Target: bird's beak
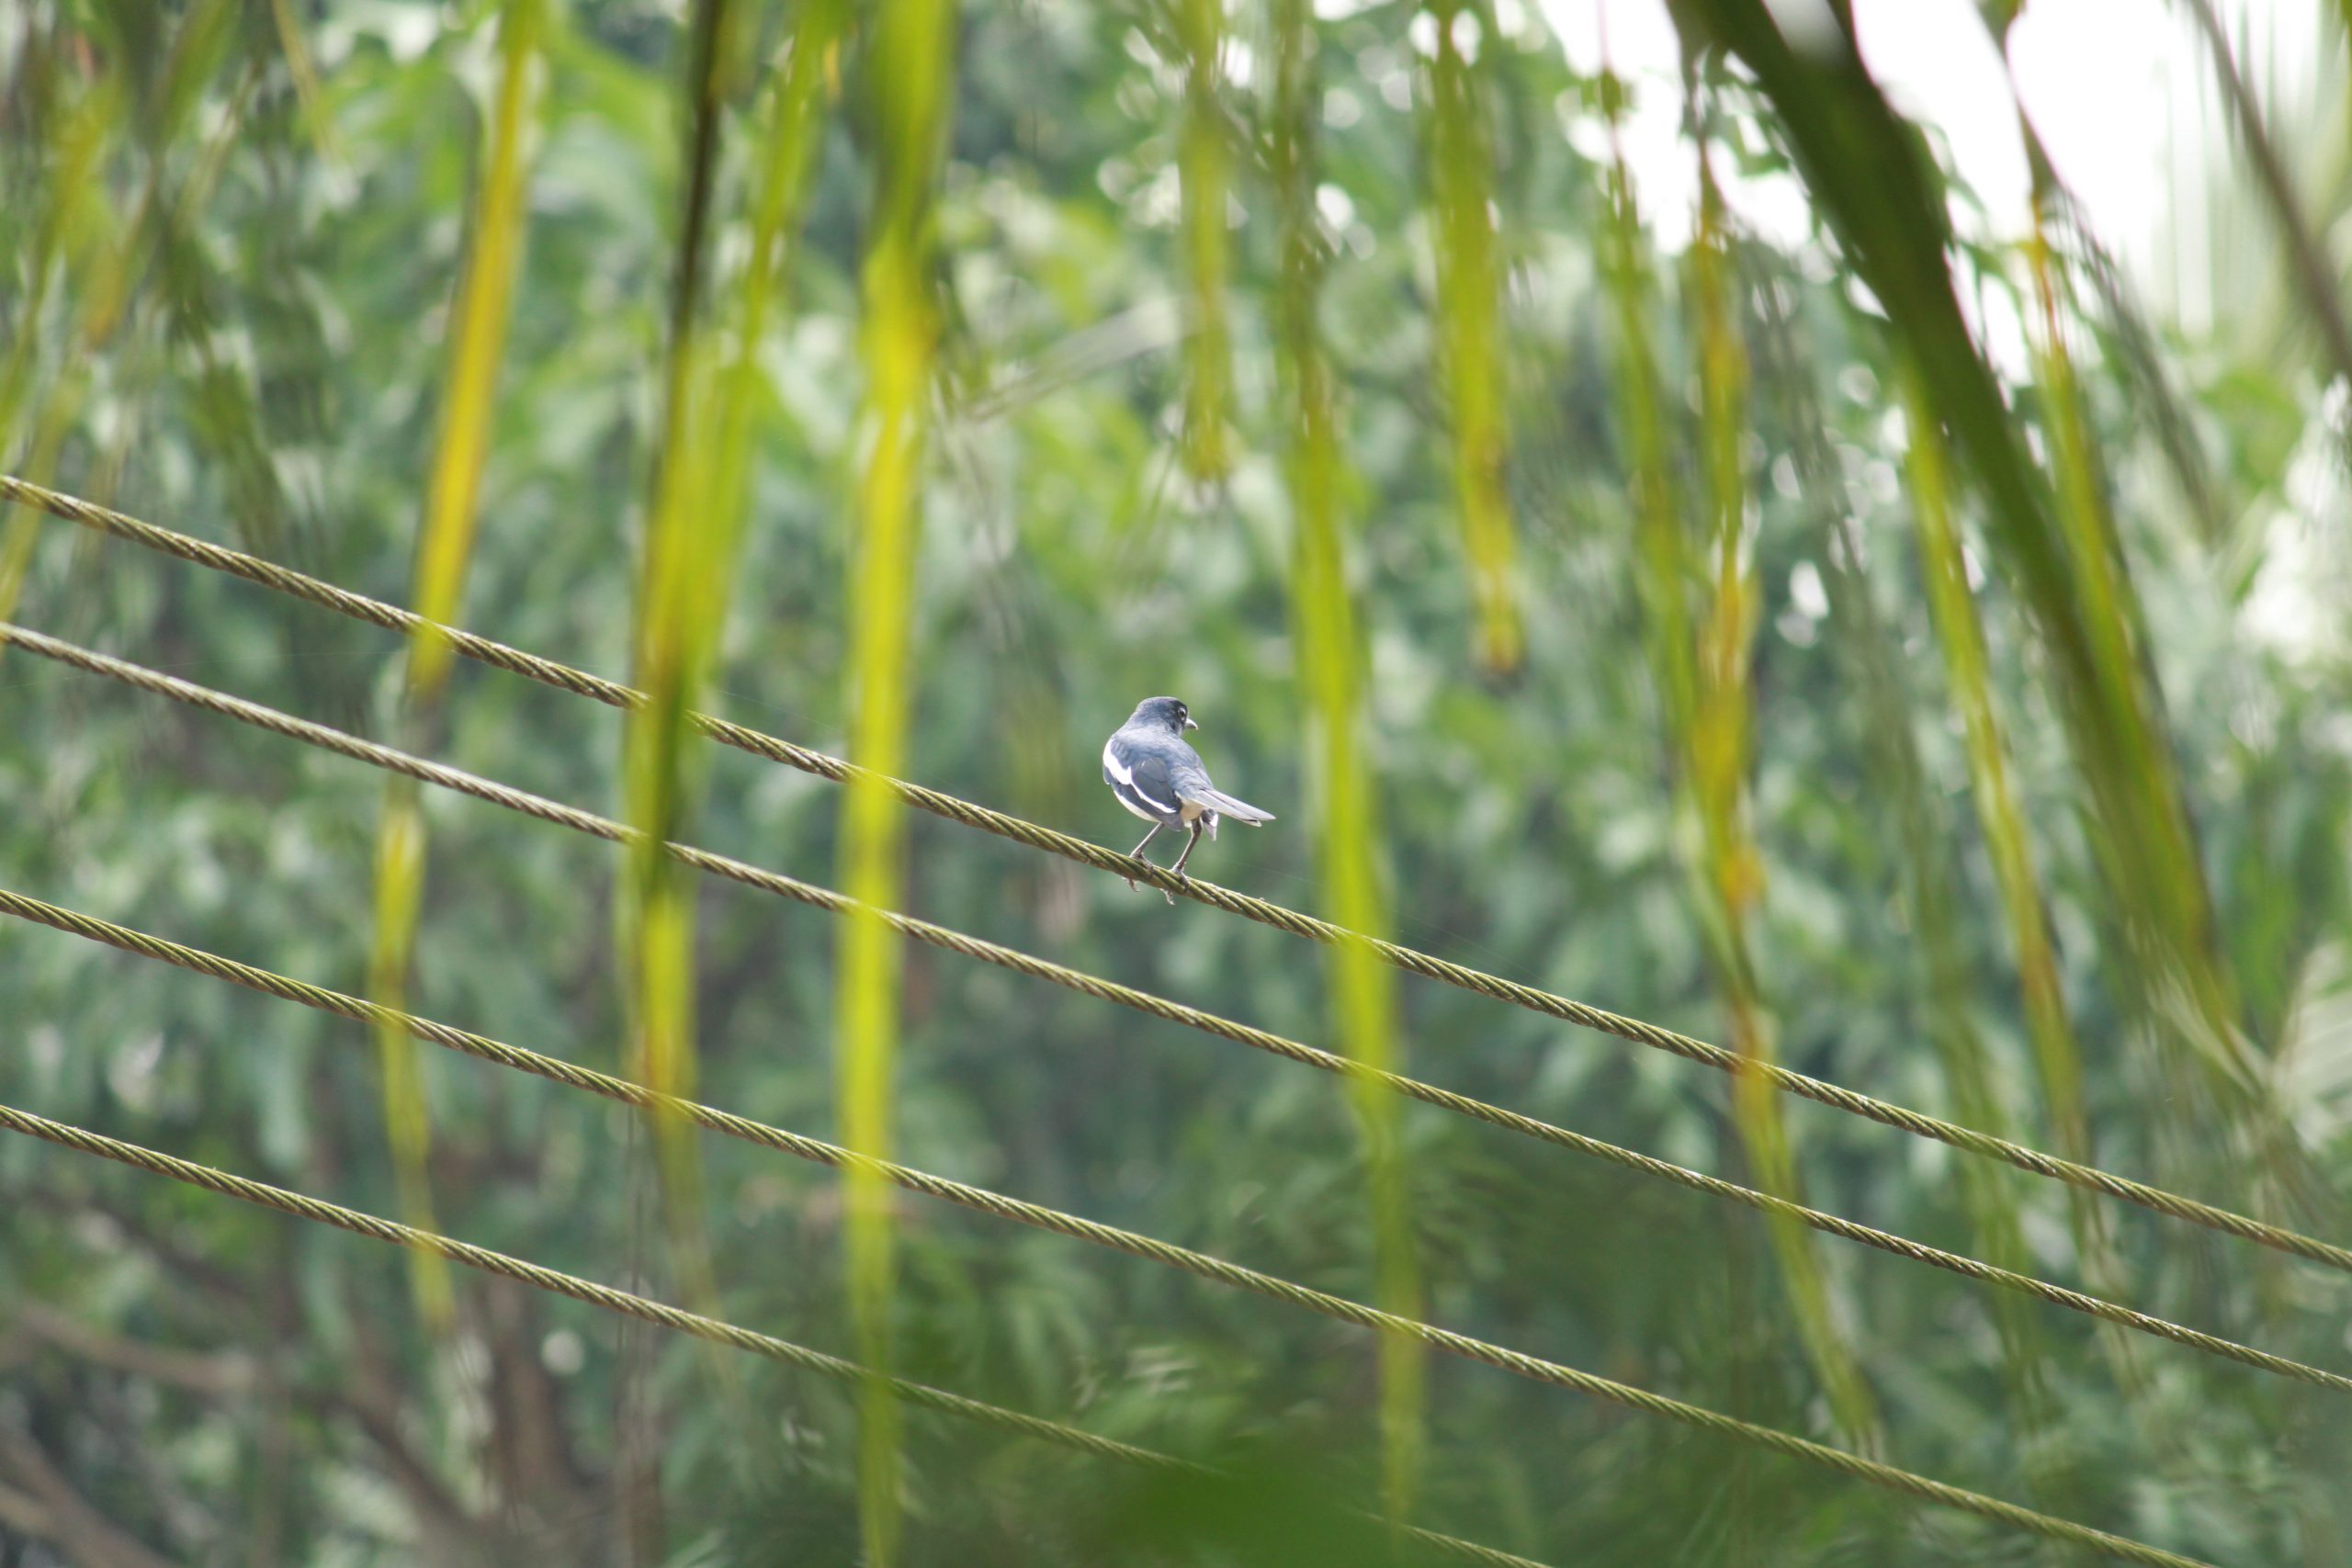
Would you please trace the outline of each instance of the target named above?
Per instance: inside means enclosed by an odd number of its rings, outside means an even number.
[[[1187,717],[1183,725],[1184,729],[1196,729],[1200,728],[1196,721]]]

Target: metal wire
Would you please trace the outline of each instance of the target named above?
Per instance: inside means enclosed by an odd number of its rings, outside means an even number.
[[[846,1382],[876,1383],[907,1403],[1101,1457],[1163,1471],[1210,1478],[1224,1472],[1202,1464],[893,1376],[879,1375],[846,1359],[469,1244],[0,1105],[0,1126],[266,1208],[423,1252],[694,1337]],[[1458,1558],[1500,1568],[1547,1568],[1533,1560],[1433,1531],[1408,1526],[1411,1539]]]
[[[884,776],[877,781],[901,801],[933,815],[1323,943],[1357,942],[1397,968],[1571,1023],[1675,1055],[1728,1074],[1754,1073],[1781,1091],[2062,1182],[2352,1274],[2352,1249],[2064,1158],[1769,1063],[1746,1059],[1730,1049],[1338,926],[1262,899],[1168,871],[1159,865],[923,786]],[[0,473],[0,500],[29,505],[62,519],[233,576],[387,629],[412,631],[428,623],[413,613],[248,554],[215,545],[16,477]],[[456,651],[472,660],[618,708],[633,708],[644,700],[634,689],[458,628],[439,626]],[[865,772],[849,761],[699,712],[690,718],[698,730],[723,745],[838,783]]]
[[[176,1179],[210,1191],[401,1246],[430,1251],[457,1262],[716,1342],[837,1378],[863,1382],[876,1376],[849,1361],[499,1254],[0,1105],[0,1127]],[[1356,1321],[1402,1333],[1423,1327],[1434,1345],[1602,1399],[1771,1450],[1907,1495],[1967,1512],[2035,1534],[2155,1568],[2212,1568],[2211,1564],[1936,1481],[1850,1453],[1594,1376],[1350,1303]],[[1166,1464],[1167,1456],[898,1379],[883,1382],[901,1399],[1131,1462]]]
[[[1646,1156],[1472,1098],[893,911],[872,912],[909,937],[1123,1005],[1657,1179],[1808,1225],[1816,1230],[2210,1354],[2340,1393],[2352,1393],[2351,1379],[2092,1296]],[[426,782],[440,784],[605,840],[633,843],[641,836],[620,823],[0,621],[0,642]],[[621,1080],[561,1076],[543,1065],[577,1069],[378,1004],[334,993],[0,888],[0,910],[344,1016],[359,1018],[610,1095]],[[863,908],[841,894],[689,846],[667,843],[664,851],[688,865],[838,914]]]

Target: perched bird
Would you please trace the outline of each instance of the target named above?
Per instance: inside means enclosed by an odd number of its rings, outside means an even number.
[[[1214,840],[1221,816],[1253,826],[1274,820],[1273,815],[1216,789],[1196,750],[1182,738],[1185,730],[1199,728],[1182,701],[1170,696],[1146,698],[1105,744],[1102,754],[1103,778],[1125,810],[1154,825],[1131,853],[1138,856],[1160,829],[1189,829],[1190,839],[1170,870],[1180,874],[1204,830]]]

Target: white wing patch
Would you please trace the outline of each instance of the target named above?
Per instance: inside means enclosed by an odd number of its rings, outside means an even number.
[[[1158,822],[1160,818],[1144,807],[1153,807],[1161,815],[1174,814],[1178,808],[1154,800],[1135,783],[1132,770],[1117,757],[1114,736],[1103,748],[1102,761],[1106,774],[1112,781],[1114,795],[1125,809],[1140,819]]]
[[[1102,753],[1102,761],[1106,772],[1119,784],[1132,789],[1134,785],[1132,772],[1115,754],[1115,738],[1106,741]]]

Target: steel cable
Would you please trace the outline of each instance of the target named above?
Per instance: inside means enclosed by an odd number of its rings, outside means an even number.
[[[1678,1055],[1727,1074],[1758,1073],[1777,1089],[2036,1174],[2352,1274],[2352,1249],[2048,1153],[1770,1063],[1748,1060],[1727,1048],[1338,926],[1251,896],[1170,872],[1156,864],[922,785],[884,776],[882,784],[906,803],[936,816],[1323,943],[1361,942],[1392,966],[1538,1013]],[[426,623],[416,614],[241,551],[227,548],[9,475],[0,474],[0,501],[29,505],[62,519],[233,576],[387,629],[411,631]],[[455,651],[478,662],[624,710],[639,705],[643,695],[628,687],[458,628],[441,626]],[[707,736],[737,750],[838,783],[862,772],[854,763],[699,712],[691,720]]]
[[[914,940],[1040,978],[1340,1076],[1367,1082],[1442,1110],[1810,1226],[1816,1230],[2210,1354],[2340,1393],[2352,1393],[2352,1379],[2028,1276],[1572,1132],[1548,1122],[893,911],[877,910],[878,918]],[[0,641],[81,669],[608,840],[628,842],[638,835],[621,823],[1,622]],[[335,993],[0,888],[0,911],[339,1014],[406,1030],[424,1040],[482,1055],[515,1053],[493,1058],[571,1083],[542,1066],[554,1062],[368,1001]],[[687,865],[837,914],[859,908],[843,895],[689,846],[668,843],[663,850]]]

